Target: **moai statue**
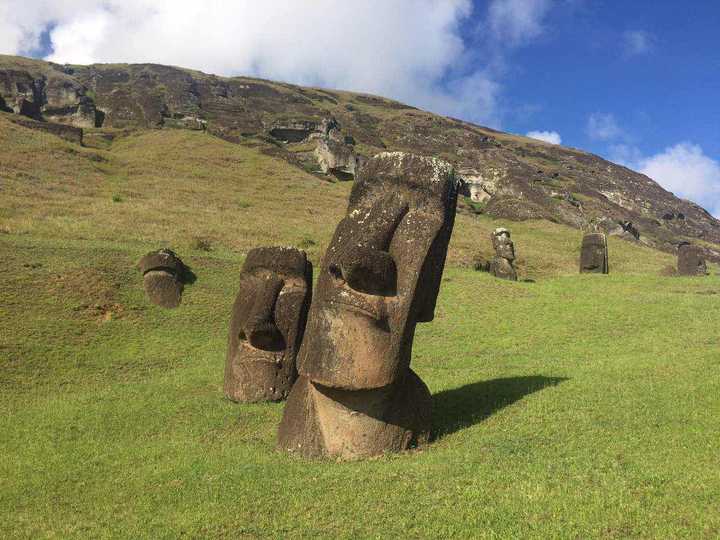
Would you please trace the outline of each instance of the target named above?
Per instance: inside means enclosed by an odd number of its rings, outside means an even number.
[[[492,243],[496,254],[490,262],[489,268],[489,272],[496,277],[509,280],[517,281],[517,273],[514,264],[515,256],[514,245],[510,237],[510,231],[504,228],[496,228],[491,234]]]
[[[262,247],[250,250],[241,271],[239,289],[232,311],[229,334],[224,383],[224,393],[229,399],[240,402],[277,401],[286,398],[296,378],[296,356],[303,334],[312,291],[312,264],[307,260],[305,252],[289,247]]]
[[[607,236],[603,233],[588,233],[583,236],[581,248],[580,265],[580,273],[597,273],[608,274],[609,270],[607,241]]]
[[[164,308],[175,308],[180,305],[185,283],[193,283],[195,276],[174,252],[168,249],[161,249],[147,254],[139,261],[138,266],[143,274],[144,287],[147,295],[151,302]]]
[[[687,276],[707,275],[707,268],[703,251],[700,247],[687,243],[683,243],[678,248],[678,275]]]
[[[379,154],[368,160],[359,173],[352,190],[346,215],[338,225],[324,257],[298,361],[299,378],[290,394],[279,429],[278,446],[306,457],[358,458],[399,451],[427,441],[429,437],[431,400],[427,387],[409,367],[416,323],[432,321],[456,209],[457,185],[452,167],[442,160],[399,152]]]

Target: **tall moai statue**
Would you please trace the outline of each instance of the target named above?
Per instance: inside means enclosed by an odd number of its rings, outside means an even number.
[[[233,306],[229,332],[224,384],[224,393],[230,400],[243,402],[276,401],[286,398],[297,376],[296,365],[296,356],[303,334],[312,291],[312,264],[307,260],[305,252],[289,247],[261,247],[249,251],[240,275],[239,290]]]
[[[596,273],[609,274],[609,269],[607,239],[606,234],[597,232],[584,235],[582,240],[580,260],[580,273]]]
[[[707,266],[704,257],[703,250],[698,246],[687,243],[681,243],[678,248],[678,259],[677,263],[678,275],[687,276],[707,275]]]
[[[338,225],[324,257],[298,361],[299,378],[290,394],[279,429],[278,446],[306,457],[359,458],[403,450],[429,440],[431,400],[426,384],[409,368],[416,323],[432,321],[456,210],[457,184],[452,166],[442,160],[400,152],[379,154],[368,160],[360,170],[352,190],[346,215]]]
[[[517,281],[517,273],[514,263],[515,257],[514,244],[510,236],[510,231],[504,228],[496,228],[491,234],[491,239],[495,254],[489,265],[489,272],[496,277],[509,280]]]

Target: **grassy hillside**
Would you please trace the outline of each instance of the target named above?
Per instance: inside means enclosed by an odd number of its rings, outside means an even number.
[[[0,479],[0,537],[254,538],[259,537],[487,537],[716,538],[720,533],[720,470],[716,445],[720,439],[719,278],[672,278],[659,275],[673,257],[612,238],[610,276],[576,275],[580,232],[548,222],[501,222],[465,214],[458,217],[434,323],[419,325],[412,364],[433,392],[435,441],[423,450],[356,463],[305,462],[274,451],[274,439],[283,404],[236,405],[221,397],[227,323],[243,255],[252,246],[279,243],[303,246],[317,262],[345,206],[350,184],[324,182],[260,153],[198,133],[179,131],[146,131],[119,138],[106,148],[84,148],[8,123],[0,116],[0,254],[5,269],[0,294]],[[135,263],[145,251],[165,245],[173,246],[199,276],[178,309],[170,312],[146,303]],[[475,252],[490,253],[488,232],[499,224],[511,228],[524,275],[537,282],[505,283],[467,268]]]

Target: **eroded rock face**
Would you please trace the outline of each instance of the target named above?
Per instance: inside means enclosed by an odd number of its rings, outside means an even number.
[[[185,283],[192,281],[188,276],[191,272],[174,252],[168,249],[163,249],[146,254],[139,262],[138,265],[143,275],[144,286],[147,296],[152,303],[167,308],[175,308],[180,305]]]
[[[707,275],[707,268],[702,249],[700,247],[687,243],[678,246],[678,275],[685,276],[690,276]]]
[[[339,125],[335,119],[331,118],[323,121],[315,150],[315,156],[317,160],[321,171],[326,174],[333,174],[341,179],[350,179],[355,176],[357,165],[357,157],[354,150],[354,141],[349,137],[344,136],[341,131]]]
[[[276,401],[286,398],[297,376],[296,367],[296,356],[303,334],[312,291],[312,264],[307,260],[305,252],[289,247],[260,247],[249,252],[241,272],[239,290],[233,307],[230,325],[224,384],[225,395],[231,400],[241,402]]]
[[[596,273],[609,274],[609,267],[607,243],[607,238],[605,234],[601,233],[591,233],[584,235],[582,240],[580,262],[580,273]]]
[[[426,386],[409,367],[416,322],[432,321],[456,208],[457,184],[451,165],[438,159],[396,152],[378,154],[363,166],[353,187],[346,216],[339,224],[324,258],[298,361],[299,379],[291,391],[279,429],[279,447],[309,457],[359,458],[402,450],[428,440],[430,427],[430,395]]]
[[[489,272],[496,277],[503,279],[517,281],[517,273],[514,264],[515,257],[514,244],[510,237],[510,231],[504,228],[496,228],[491,234],[491,240],[495,251],[495,255],[489,265]]]
[[[33,119],[68,124],[79,128],[96,126],[96,112],[95,105],[92,99],[86,95],[85,88],[75,80],[57,71],[50,76],[34,76],[26,71],[5,70],[0,72],[0,105],[5,104],[1,108]]]

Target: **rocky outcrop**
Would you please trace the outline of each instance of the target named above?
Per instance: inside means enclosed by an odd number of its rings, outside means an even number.
[[[673,253],[682,239],[702,239],[709,260],[719,260],[720,222],[695,203],[677,198],[648,177],[585,152],[504,133],[456,119],[442,117],[380,97],[304,87],[245,77],[224,78],[184,69],[153,64],[66,66],[15,57],[0,56],[0,109],[32,117],[78,125],[91,125],[93,105],[96,125],[121,129],[172,127],[200,129],[234,143],[250,145],[312,173],[351,178],[362,158],[359,154],[373,155],[386,150],[403,151],[443,158],[461,172],[466,204],[473,203],[473,211],[504,219],[545,219],[582,229],[603,219],[602,231]],[[326,129],[329,117],[342,126],[341,137]],[[620,225],[629,222],[632,228]]]
[[[12,122],[27,128],[45,132],[59,137],[73,143],[83,145],[83,129],[67,125],[34,120],[21,116],[13,116],[7,118]]]
[[[66,124],[78,127],[95,127],[97,122],[95,103],[87,94],[82,84],[60,72],[38,73],[31,70],[0,69],[0,109],[34,119]]]

